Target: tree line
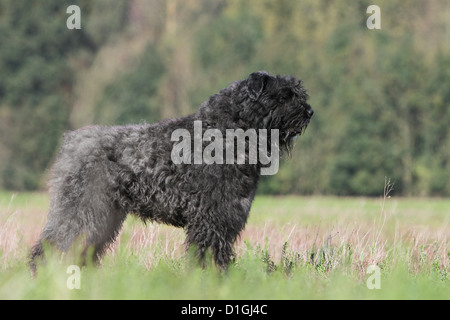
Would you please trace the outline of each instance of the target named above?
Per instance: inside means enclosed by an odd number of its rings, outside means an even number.
[[[397,0],[376,2],[381,11],[381,29],[369,30],[366,25],[370,1],[308,1],[170,0],[166,1],[124,0],[113,1],[2,0],[0,8],[0,189],[35,190],[45,188],[49,168],[57,152],[63,132],[91,124],[108,125],[157,121],[164,118],[183,116],[195,111],[202,102],[232,81],[246,78],[252,71],[265,70],[272,74],[289,74],[304,80],[315,114],[305,134],[301,136],[290,158],[284,160],[277,175],[262,178],[259,192],[273,194],[320,194],[376,196],[382,194],[385,178],[390,177],[397,195],[450,196],[450,190],[450,8],[445,1]],[[81,8],[81,29],[68,30],[66,7],[75,3]]]

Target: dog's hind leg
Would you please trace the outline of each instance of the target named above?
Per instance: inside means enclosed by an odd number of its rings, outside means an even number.
[[[44,256],[43,243],[47,243],[62,252],[66,252],[70,249],[77,238],[84,242],[82,250],[81,263],[85,264],[88,258],[98,262],[108,245],[115,239],[126,216],[125,212],[119,208],[118,204],[114,201],[113,180],[112,173],[108,167],[100,162],[94,162],[80,167],[76,170],[55,179],[51,189],[51,200],[50,211],[46,225],[38,242],[32,249],[30,257],[30,266],[33,273],[36,269],[36,261]],[[93,256],[86,256],[92,252]]]
[[[97,208],[94,208],[95,213],[92,217],[92,219],[86,228],[85,232],[86,236],[86,243],[82,255],[83,262],[85,265],[87,259],[92,259],[95,264],[98,264],[102,256],[110,244],[113,243],[120,231],[122,224],[126,217],[126,213],[117,208],[114,208],[113,204],[109,203],[103,203],[103,207],[96,203]],[[92,256],[87,256],[91,251],[92,250]]]
[[[82,229],[82,222],[78,219],[67,219],[67,216],[72,209],[69,208],[63,215],[58,209],[53,208],[50,211],[47,222],[39,239],[35,245],[31,249],[30,259],[29,263],[32,274],[35,275],[38,260],[44,260],[44,244],[47,244],[57,249],[62,252],[67,252],[71,245],[80,234]]]
[[[80,234],[84,237],[85,241],[84,248],[81,255],[83,265],[90,260],[97,264],[107,248],[116,238],[126,217],[126,213],[115,200],[114,183],[114,174],[109,164],[99,161],[87,171],[86,177],[83,186],[83,194],[77,197],[78,205],[77,217],[72,217],[72,220],[80,219],[83,225]]]
[[[96,202],[89,204],[85,203],[81,210],[75,210],[78,208],[66,208],[64,214],[51,212],[46,225],[39,240],[31,249],[30,260],[29,264],[32,274],[36,273],[37,260],[44,259],[44,244],[48,244],[53,247],[62,252],[68,252],[78,237],[84,242],[82,251],[80,264],[85,265],[87,261],[91,260],[97,264],[110,243],[114,241],[119,232],[123,222],[125,220],[126,214],[116,209],[112,209],[110,204]]]

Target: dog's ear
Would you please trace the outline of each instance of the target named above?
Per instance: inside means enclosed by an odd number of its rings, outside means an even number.
[[[256,101],[259,99],[270,76],[266,71],[259,71],[250,74],[247,80],[247,91],[249,96],[251,100]]]

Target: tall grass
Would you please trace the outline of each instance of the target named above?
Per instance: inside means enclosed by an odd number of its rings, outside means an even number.
[[[48,204],[46,194],[25,194],[15,195],[0,192],[0,299],[89,299],[93,298],[108,299],[132,298],[145,299],[300,299],[383,298],[387,299],[426,298],[448,299],[450,295],[449,236],[450,199],[397,199],[389,197],[391,189],[387,188],[380,199],[317,197],[256,197],[247,227],[236,244],[236,257],[226,273],[218,273],[209,259],[207,268],[203,270],[184,252],[184,235],[182,230],[156,224],[144,225],[132,217],[127,219],[122,233],[103,260],[100,269],[90,266],[81,269],[81,288],[72,290],[67,288],[67,268],[72,262],[57,255],[41,268],[36,279],[32,279],[26,265],[28,250],[37,238],[45,221]],[[381,289],[370,290],[366,285],[368,266],[376,265],[381,271]]]

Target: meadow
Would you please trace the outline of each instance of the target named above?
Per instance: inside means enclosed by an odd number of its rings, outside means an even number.
[[[57,256],[49,259],[45,267],[40,269],[36,278],[32,278],[26,264],[29,249],[38,237],[45,222],[48,208],[48,197],[46,193],[16,193],[0,192],[0,299],[450,299],[450,252],[449,241],[450,199],[438,198],[391,198],[388,192],[380,198],[361,198],[274,196],[258,196],[254,201],[247,226],[236,245],[236,257],[227,272],[219,273],[208,257],[206,269],[200,268],[190,253],[184,253],[184,230],[157,224],[145,224],[131,216],[126,221],[120,236],[104,258],[100,267],[89,266],[81,268],[78,288],[73,288],[70,258]]]

